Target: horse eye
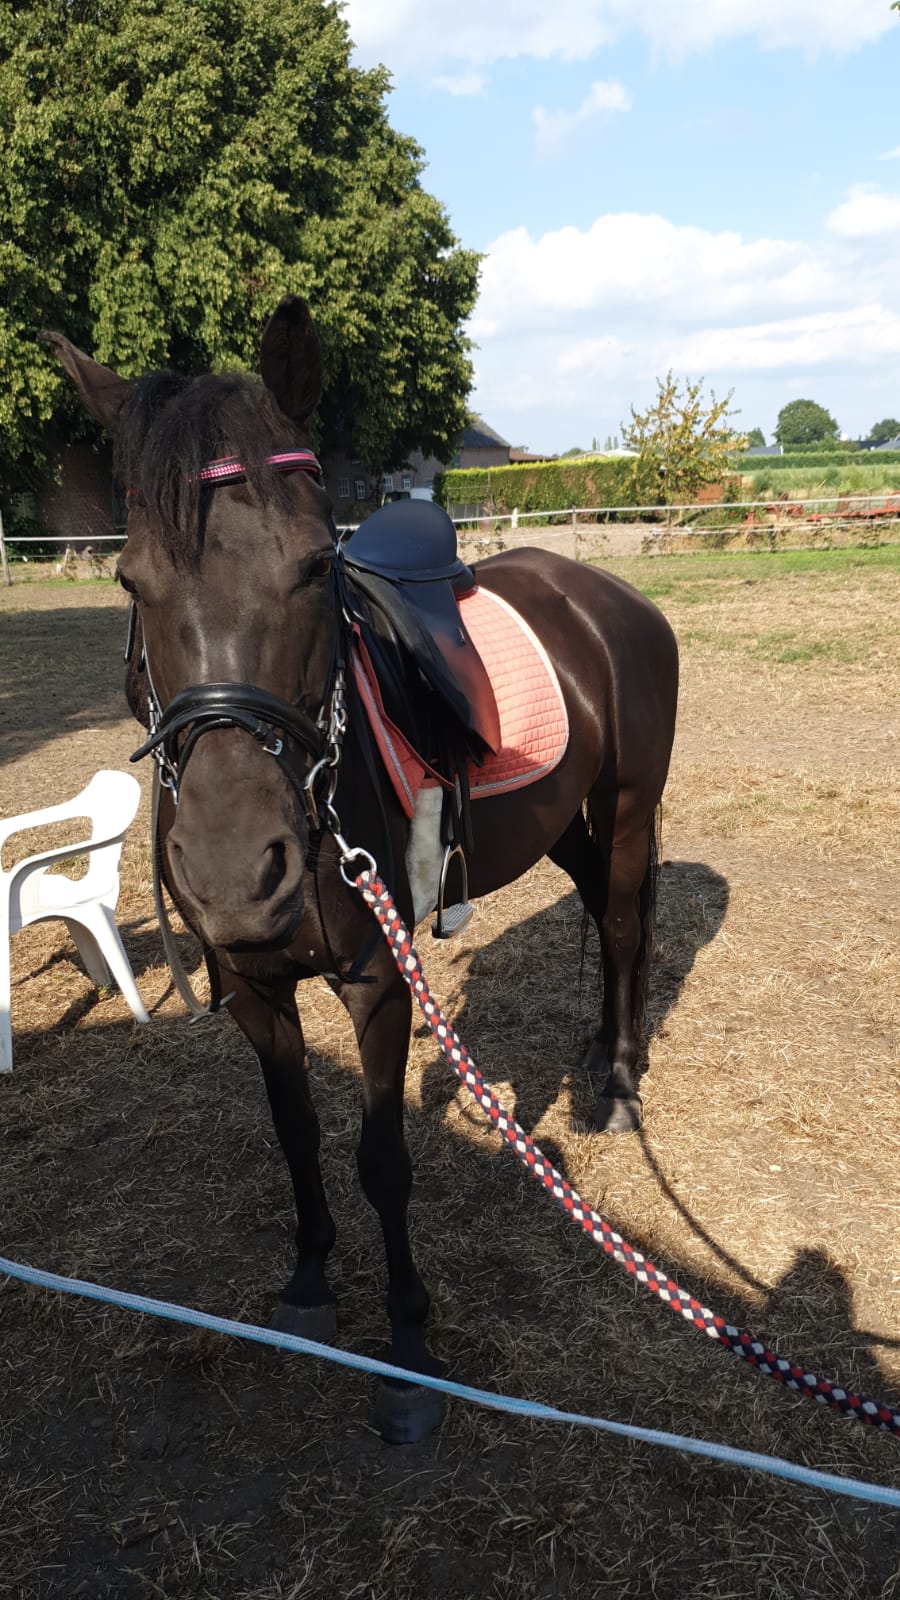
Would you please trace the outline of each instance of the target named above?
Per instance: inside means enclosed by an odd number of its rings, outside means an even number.
[[[304,579],[307,582],[323,579],[329,575],[332,569],[333,559],[331,553],[325,553],[313,559],[305,570]]]

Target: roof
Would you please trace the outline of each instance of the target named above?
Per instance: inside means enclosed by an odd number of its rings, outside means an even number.
[[[472,424],[465,429],[462,435],[460,448],[472,449],[499,448],[510,449],[509,442],[501,437],[496,431],[492,429],[479,417],[475,416],[472,420]]]
[[[777,444],[769,446],[755,446],[747,449],[743,452],[743,456],[764,457],[782,456],[783,452],[782,446]]]

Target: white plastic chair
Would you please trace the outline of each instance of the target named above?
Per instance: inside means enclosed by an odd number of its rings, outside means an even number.
[[[65,921],[91,979],[100,987],[116,980],[136,1020],[146,1024],[150,1020],[139,994],[114,918],[119,889],[119,862],[124,839],[140,801],[140,785],[132,774],[102,769],[81,793],[65,803],[0,821],[0,851],[8,838],[19,831],[77,817],[89,817],[92,831],[88,840],[32,855],[5,872],[0,864],[0,1073],[12,1072],[10,937],[30,923],[59,918]],[[48,870],[57,863],[88,854],[88,872],[78,880]]]

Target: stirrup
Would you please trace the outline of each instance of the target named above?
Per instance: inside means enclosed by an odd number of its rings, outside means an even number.
[[[445,849],[440,878],[435,918],[431,930],[433,938],[446,940],[456,936],[466,928],[474,915],[474,908],[468,900],[468,887],[465,855],[462,846],[448,844]],[[444,901],[448,876],[451,863],[458,856],[460,865],[462,896],[460,902],[446,907]]]

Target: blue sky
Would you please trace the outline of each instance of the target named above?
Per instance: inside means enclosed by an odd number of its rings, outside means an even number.
[[[484,253],[481,292],[470,330],[476,342],[474,407],[512,443],[554,452],[616,434],[630,409],[652,400],[657,374],[702,377],[719,396],[732,388],[740,426],[772,432],[780,406],[801,395],[822,402],[854,437],[885,416],[900,417],[900,20],[886,0],[451,0],[347,0],[344,8],[361,65],[383,62],[393,75],[389,120],[420,143],[427,161],[423,183],[445,206],[460,241]]]

